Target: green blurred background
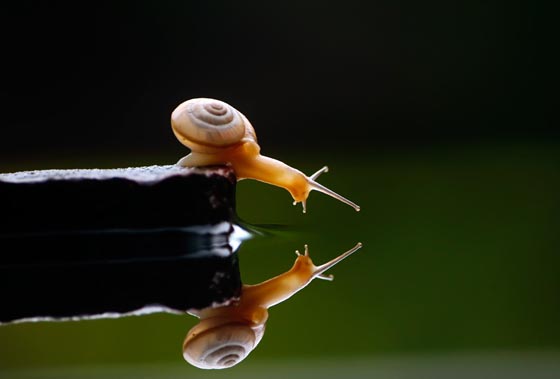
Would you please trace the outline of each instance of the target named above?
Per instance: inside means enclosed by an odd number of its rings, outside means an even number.
[[[312,193],[304,216],[285,190],[246,180],[237,184],[239,221],[264,234],[245,242],[239,251],[243,282],[256,283],[289,269],[295,257],[293,251],[308,243],[315,262],[326,261],[361,241],[365,247],[331,271],[337,277],[333,283],[317,281],[288,301],[271,309],[267,332],[261,344],[242,365],[222,373],[204,373],[182,362],[181,345],[186,331],[197,322],[193,316],[157,315],[82,322],[22,324],[0,327],[0,377],[284,377],[459,377],[557,377],[560,372],[560,199],[560,137],[550,117],[553,102],[538,88],[548,79],[540,48],[548,41],[537,37],[534,26],[540,22],[537,10],[521,4],[412,2],[276,3],[185,2],[100,4],[85,10],[63,2],[43,3],[27,1],[2,6],[2,38],[6,67],[1,90],[3,118],[0,141],[0,172],[47,168],[135,166],[172,163],[188,151],[172,137],[168,118],[175,105],[191,97],[208,96],[226,100],[243,112],[254,124],[264,152],[310,174],[327,163],[332,170],[319,181],[363,206],[360,213],[321,194]]]
[[[293,251],[308,243],[315,263],[325,262],[361,240],[365,247],[332,270],[335,282],[315,281],[291,299],[271,309],[267,331],[261,344],[244,363],[229,371],[227,377],[259,377],[271,374],[288,376],[303,368],[309,377],[363,376],[377,374],[381,377],[419,377],[427,376],[456,377],[466,369],[474,377],[515,372],[514,377],[549,377],[542,373],[559,373],[560,341],[559,257],[560,193],[559,146],[554,144],[504,146],[490,145],[456,149],[407,150],[396,153],[350,153],[343,163],[328,151],[302,158],[288,153],[284,159],[310,173],[322,163],[332,162],[330,173],[321,178],[323,183],[353,199],[363,207],[360,213],[323,195],[312,192],[307,215],[293,205],[287,191],[256,182],[245,181],[238,184],[238,213],[244,223],[265,234],[245,242],[239,252],[243,282],[256,283],[289,269],[295,257]],[[181,345],[186,331],[196,323],[195,317],[164,314],[120,319],[62,323],[23,324],[0,327],[0,372],[19,377],[197,377],[206,375],[182,362]]]

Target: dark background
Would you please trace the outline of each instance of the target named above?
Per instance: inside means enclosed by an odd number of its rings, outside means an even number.
[[[180,102],[193,97],[214,97],[228,102],[247,115],[255,127],[262,145],[271,151],[277,146],[295,149],[333,147],[385,149],[406,146],[456,145],[484,140],[533,140],[556,138],[560,136],[547,117],[547,98],[538,90],[544,77],[538,50],[547,43],[536,37],[537,11],[516,2],[501,4],[476,1],[452,2],[367,2],[347,1],[261,2],[199,1],[135,2],[114,4],[23,1],[1,6],[0,17],[2,60],[0,158],[5,168],[16,162],[35,161],[42,168],[49,159],[56,162],[86,157],[147,155],[177,157],[186,152],[169,131],[169,114]]]
[[[280,377],[364,378],[371,377],[558,378],[560,358],[560,254],[560,135],[550,116],[558,107],[552,78],[557,66],[550,58],[557,48],[555,11],[545,21],[537,7],[515,2],[375,1],[215,2],[191,1],[105,3],[19,2],[0,6],[1,87],[0,172],[35,168],[112,167],[173,163],[188,151],[172,135],[169,120],[172,110],[185,99],[203,96],[225,100],[247,115],[254,125],[264,152],[310,174],[327,163],[332,171],[319,181],[362,206],[361,213],[318,192],[310,196],[304,216],[285,190],[249,180],[240,182],[235,193],[239,218],[267,235],[244,242],[238,253],[243,283],[259,283],[290,268],[296,250],[308,243],[315,263],[323,263],[361,241],[365,247],[333,269],[334,283],[316,281],[295,296],[271,310],[265,338],[244,364],[222,374],[225,378]],[[31,377],[77,378],[94,366],[91,377],[144,378],[148,367],[160,378],[206,377],[184,363],[179,351],[185,334],[196,322],[194,317],[159,315],[70,323],[27,323],[0,327],[0,377],[21,378],[29,368],[37,370]]]

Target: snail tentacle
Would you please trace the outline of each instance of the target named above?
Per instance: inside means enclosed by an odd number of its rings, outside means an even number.
[[[239,300],[233,304],[215,308],[211,307],[190,313],[200,318],[200,322],[189,331],[183,345],[183,356],[188,362],[197,367],[205,369],[221,369],[230,367],[240,362],[258,345],[264,334],[269,308],[289,298],[305,287],[314,279],[332,280],[332,276],[323,273],[362,247],[362,243],[357,243],[353,248],[324,264],[315,267],[309,254],[308,245],[304,245],[304,250],[303,254],[296,250],[297,257],[291,269],[284,273],[256,285],[244,285]]]
[[[319,266],[316,266],[313,275],[313,277],[319,278],[323,273],[354,253],[358,250],[363,246],[361,242],[358,242],[355,246],[332,260],[323,264]],[[330,280],[329,278],[325,280]],[[320,278],[323,279],[325,278]]]
[[[325,172],[328,172],[328,168],[326,166],[310,177],[307,178],[311,190],[315,190],[321,192],[334,198],[352,207],[357,211],[360,211],[361,207],[356,204],[348,199],[324,186],[314,180],[313,177],[314,175],[316,177]],[[304,206],[304,214],[305,212],[305,204]]]
[[[327,173],[329,170],[328,166],[325,166],[310,176],[309,178],[314,181],[322,174],[325,173]]]
[[[180,142],[191,149],[191,153],[177,163],[186,167],[195,167],[222,164],[231,164],[239,180],[248,178],[261,181],[287,189],[295,200],[294,205],[301,202],[303,207],[303,212],[306,213],[306,201],[311,190],[317,190],[351,206],[358,212],[361,207],[315,181],[320,175],[328,171],[327,165],[308,177],[298,170],[287,165],[280,161],[261,155],[254,128],[245,116],[233,107],[221,101],[207,98],[190,99],[181,104],[172,112],[171,121],[173,132]]]

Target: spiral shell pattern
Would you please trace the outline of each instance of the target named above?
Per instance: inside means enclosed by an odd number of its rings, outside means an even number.
[[[212,146],[226,146],[235,144],[244,137],[246,128],[243,119],[238,111],[228,104],[218,100],[205,98],[198,98],[189,100],[181,104],[173,111],[171,119],[172,126],[176,132],[186,139],[203,145]]]
[[[183,355],[186,361],[196,367],[207,369],[224,369],[235,365],[244,359],[252,351],[255,346],[255,333],[249,326],[241,324],[234,323],[219,326],[200,333],[187,339],[183,347]]]

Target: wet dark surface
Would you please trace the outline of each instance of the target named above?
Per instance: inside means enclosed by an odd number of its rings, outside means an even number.
[[[222,303],[238,296],[241,286],[237,256],[229,242],[234,231],[231,224],[224,223],[212,228],[206,227],[193,230],[178,229],[172,230],[85,232],[79,233],[7,236],[1,237],[0,288],[4,288],[0,313],[0,322],[27,321],[50,319],[116,317],[131,313],[184,312],[191,308],[202,308],[215,303]]]

